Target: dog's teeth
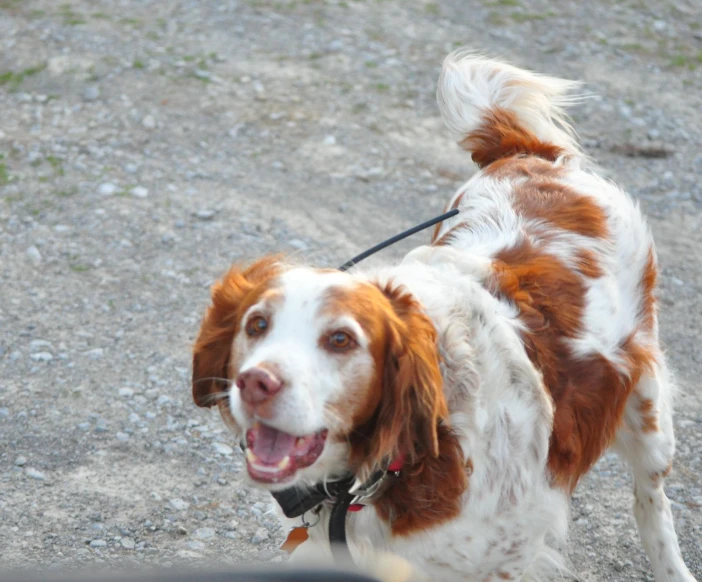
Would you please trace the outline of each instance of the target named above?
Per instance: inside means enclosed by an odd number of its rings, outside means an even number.
[[[287,468],[290,463],[290,457],[286,455],[277,465],[277,467],[282,470],[283,469]]]
[[[252,463],[256,461],[257,457],[256,456],[252,451],[251,449],[247,448],[246,451],[246,457],[248,461]]]

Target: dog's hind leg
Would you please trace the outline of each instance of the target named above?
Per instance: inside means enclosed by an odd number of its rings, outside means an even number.
[[[634,513],[642,542],[651,564],[656,582],[696,582],[684,563],[675,530],[669,501],[664,491],[664,481],[671,469],[675,447],[672,417],[672,384],[665,369],[657,367],[654,373],[641,377],[626,405],[625,420],[616,437],[615,450],[630,463],[634,476]]]

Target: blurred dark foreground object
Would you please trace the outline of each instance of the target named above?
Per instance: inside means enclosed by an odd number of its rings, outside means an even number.
[[[234,571],[216,570],[206,571],[189,569],[180,571],[173,569],[166,570],[107,572],[90,572],[84,571],[72,573],[46,572],[23,573],[13,572],[0,572],[0,579],[4,582],[165,582],[380,582],[376,579],[346,570],[330,569],[293,568],[289,566],[273,567],[243,567]]]

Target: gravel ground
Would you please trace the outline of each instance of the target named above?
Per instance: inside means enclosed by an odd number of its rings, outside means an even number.
[[[189,351],[213,280],[231,263],[275,250],[299,254],[318,265],[336,265],[380,239],[435,214],[474,168],[441,126],[433,95],[441,60],[450,49],[466,44],[543,72],[584,80],[594,96],[573,112],[586,148],[610,177],[626,185],[648,213],[658,241],[662,267],[662,332],[682,390],[677,407],[678,458],[667,485],[686,562],[702,578],[702,395],[702,355],[695,340],[702,328],[702,182],[702,10],[699,0],[512,0],[423,2],[418,0],[218,0],[94,0],[88,1],[0,0],[0,566],[35,567],[145,563],[164,566],[282,560],[277,548],[284,534],[268,511],[268,497],[241,484],[241,455],[216,414],[196,409],[189,396]],[[653,580],[631,517],[631,478],[615,457],[606,456],[573,496],[573,529],[567,550],[580,580]],[[384,252],[384,259],[397,259],[409,244]]]

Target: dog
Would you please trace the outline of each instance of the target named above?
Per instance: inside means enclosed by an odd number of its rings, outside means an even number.
[[[247,471],[253,484],[274,492],[329,483],[351,473],[358,485],[394,465],[392,476],[345,521],[349,551],[358,561],[375,551],[390,552],[433,580],[540,580],[563,572],[564,562],[557,549],[566,537],[570,495],[580,479],[610,446],[628,462],[634,474],[634,517],[656,581],[694,581],[681,556],[664,481],[671,470],[675,445],[672,418],[673,383],[659,342],[656,299],[657,259],[651,234],[637,204],[617,185],[600,177],[579,146],[564,111],[579,84],[533,73],[461,50],[445,58],[436,95],[444,122],[480,169],[454,195],[447,207],[461,212],[436,227],[430,243],[412,250],[399,264],[349,273],[294,265],[279,257],[265,257],[246,267],[233,266],[215,286],[193,350],[193,399],[198,406],[217,406],[227,426],[245,438]],[[322,502],[293,559],[329,554],[330,503]],[[286,525],[301,525],[301,519],[283,520]]]

